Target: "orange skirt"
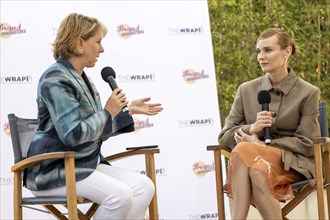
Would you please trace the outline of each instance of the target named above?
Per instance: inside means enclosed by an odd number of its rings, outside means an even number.
[[[284,201],[292,199],[294,197],[291,185],[292,183],[306,179],[303,175],[296,171],[292,169],[288,171],[284,170],[284,165],[282,161],[281,149],[275,147],[269,146],[264,146],[253,143],[247,142],[241,142],[234,148],[231,154],[228,165],[227,190],[227,195],[232,198],[231,179],[232,172],[236,171],[232,169],[231,162],[231,158],[239,156],[244,163],[248,168],[252,168],[260,170],[267,176],[270,187],[275,198],[279,201]]]

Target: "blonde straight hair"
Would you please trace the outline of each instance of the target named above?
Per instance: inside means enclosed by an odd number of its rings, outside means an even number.
[[[82,56],[81,51],[79,51],[77,47],[77,43],[80,39],[87,40],[95,35],[98,31],[102,32],[103,37],[105,37],[107,33],[107,28],[100,22],[95,18],[90,17],[75,13],[71,13],[62,21],[58,30],[57,35],[53,44],[53,56],[56,60],[60,57],[67,59],[73,56]]]

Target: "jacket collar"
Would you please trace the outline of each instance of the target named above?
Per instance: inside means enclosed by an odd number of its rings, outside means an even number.
[[[296,82],[298,79],[298,78],[294,72],[289,66],[288,68],[288,73],[287,77],[283,79],[280,83],[278,87],[274,88],[268,75],[264,75],[262,78],[262,89],[265,90],[269,91],[273,89],[274,90],[279,90],[285,95],[287,95],[293,87]]]

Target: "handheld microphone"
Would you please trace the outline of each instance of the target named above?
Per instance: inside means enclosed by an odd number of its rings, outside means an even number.
[[[115,82],[116,74],[112,67],[106,66],[108,67],[104,67],[101,71],[101,75],[104,81],[108,83],[112,90],[116,89],[117,88],[118,88],[116,81]],[[128,107],[126,105],[123,109],[123,113],[124,112],[128,111]]]
[[[259,103],[261,106],[262,111],[269,111],[269,104],[271,101],[271,97],[269,91],[265,90],[261,90],[260,92],[259,90],[258,96],[257,98]],[[266,127],[262,130],[264,130],[264,141],[266,145],[270,144],[271,140],[271,136],[270,127]]]

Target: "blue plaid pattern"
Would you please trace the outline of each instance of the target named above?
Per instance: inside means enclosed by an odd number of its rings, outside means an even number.
[[[101,163],[107,163],[101,154],[101,144],[110,137],[119,134],[134,131],[134,123],[132,117],[127,113],[122,112],[112,119],[110,114],[102,108],[100,97],[95,86],[89,78],[84,73],[82,78],[68,61],[61,58],[44,72],[39,81],[37,95],[39,127],[33,139],[28,152],[28,157],[45,153],[63,151],[75,151],[76,179],[78,181],[84,179],[94,171],[96,167],[98,159],[101,158]],[[31,190],[46,190],[65,185],[65,176],[63,160],[53,160],[41,163],[30,168],[25,172],[25,186]]]

